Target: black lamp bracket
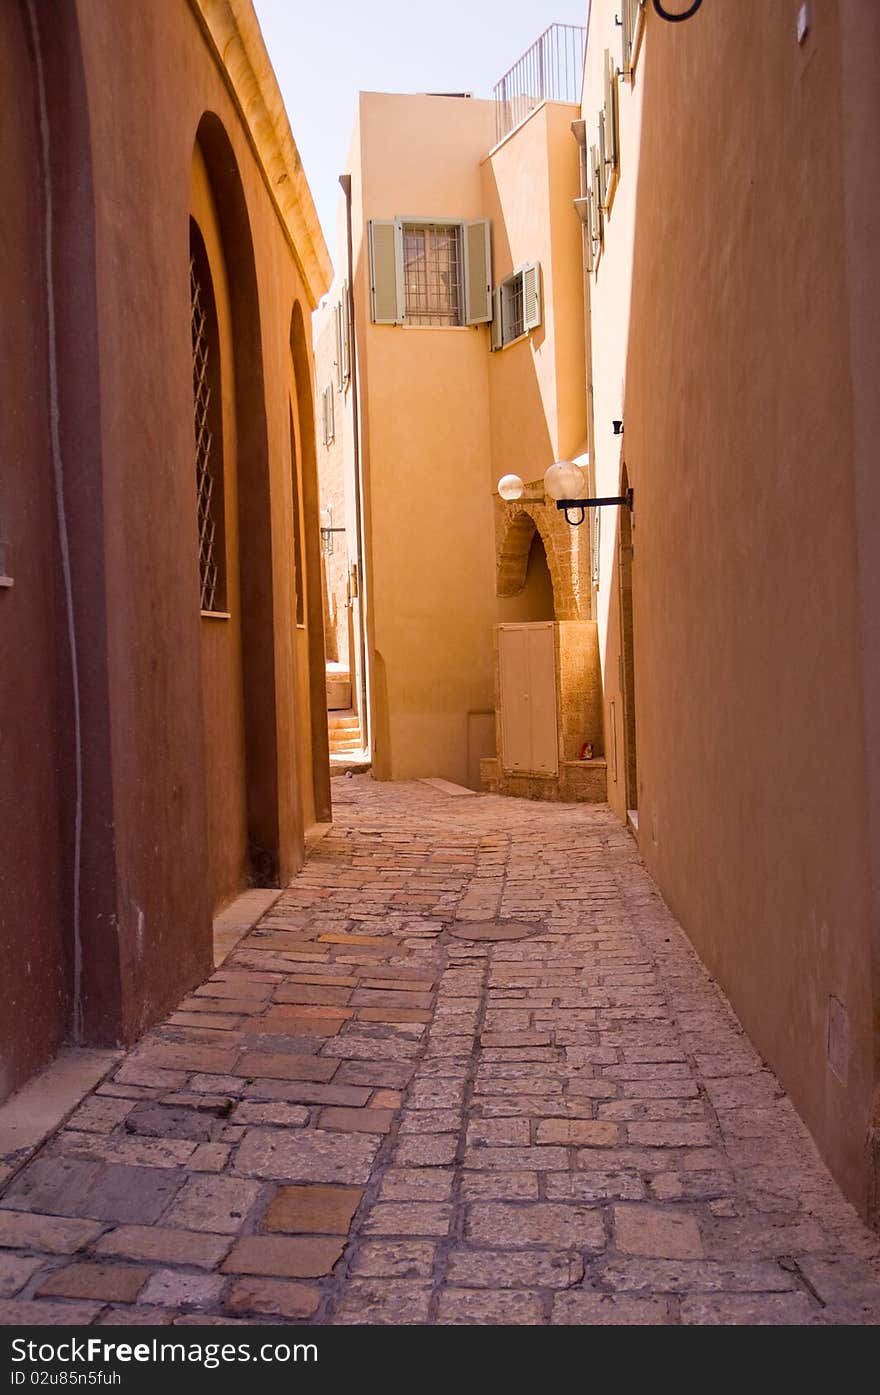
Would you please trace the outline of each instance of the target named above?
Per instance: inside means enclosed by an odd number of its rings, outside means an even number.
[[[587,508],[617,505],[627,507],[632,513],[634,505],[634,492],[631,486],[623,495],[615,496],[597,497],[573,500],[559,499],[556,505],[558,509],[564,512],[567,523],[571,526],[579,526],[585,521]],[[576,518],[570,516],[569,510],[579,512],[580,516]]]

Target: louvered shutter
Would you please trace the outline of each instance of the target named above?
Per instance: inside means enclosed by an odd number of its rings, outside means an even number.
[[[491,251],[490,224],[488,220],[464,221],[463,228],[465,314],[465,323],[469,325],[490,322],[492,318]]]
[[[540,264],[536,262],[525,266],[522,270],[523,306],[523,327],[526,332],[533,330],[541,324],[542,315],[541,294],[541,277]]]
[[[502,347],[502,287],[497,287],[494,292],[492,298],[494,311],[491,326],[491,348],[496,351]]]
[[[343,283],[341,305],[341,349],[342,383],[343,389],[350,380],[351,370],[351,339],[349,287],[347,281]]]
[[[329,445],[334,438],[334,402],[332,385],[328,385],[324,390],[322,396],[324,445]]]
[[[398,245],[401,241],[402,233],[398,223],[392,220],[369,220],[369,233],[371,296],[371,312],[373,322],[379,324],[392,324],[402,322],[403,312],[399,268],[402,258],[402,248],[399,255]]]
[[[617,169],[619,162],[617,87],[614,61],[610,51],[606,49],[604,78],[605,86],[605,97],[604,121],[606,148],[605,155],[610,174]]]
[[[607,166],[605,120],[605,114],[603,110],[599,115],[598,140],[599,168],[599,195],[600,205],[603,211],[606,209],[607,193]]]
[[[344,387],[343,364],[343,301],[341,300],[336,304],[334,313],[336,344],[336,372],[337,384],[340,390]]]
[[[586,207],[583,222],[583,241],[585,260],[585,269],[588,273],[594,270],[593,221],[593,197],[592,190],[588,190],[583,200]]]
[[[601,241],[602,231],[601,204],[601,184],[600,173],[601,165],[599,151],[596,146],[591,146],[592,179],[591,202],[591,238],[596,249]]]

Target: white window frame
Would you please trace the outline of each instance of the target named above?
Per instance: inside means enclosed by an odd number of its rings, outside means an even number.
[[[542,322],[541,269],[539,262],[521,264],[496,287],[493,295],[492,350],[497,351],[526,339]],[[505,323],[509,302],[516,296],[520,297],[522,304],[522,328],[515,334],[507,332],[508,327]],[[531,307],[526,303],[529,297],[527,291],[528,279],[530,275],[534,278],[531,296],[533,303]]]

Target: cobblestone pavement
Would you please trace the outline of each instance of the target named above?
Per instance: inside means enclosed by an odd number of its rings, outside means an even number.
[[[334,781],[337,823],[290,888],[215,974],[137,1046],[7,1186],[0,1205],[0,1318],[4,1323],[303,1321],[322,1323],[450,1324],[865,1323],[880,1321],[880,1246],[840,1195],[773,1074],[764,1067],[645,874],[631,839],[605,807],[542,805],[490,796],[456,795],[425,784],[379,785],[360,777]],[[531,925],[527,938],[495,941],[457,938],[499,919]]]

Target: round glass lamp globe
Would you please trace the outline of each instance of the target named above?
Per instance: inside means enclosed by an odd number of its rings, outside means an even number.
[[[514,474],[508,474],[500,479],[497,486],[497,492],[504,501],[514,501],[522,497],[525,487],[521,478]]]
[[[580,498],[587,493],[587,479],[582,469],[572,461],[559,461],[550,466],[544,476],[544,489],[548,496],[555,500]]]

